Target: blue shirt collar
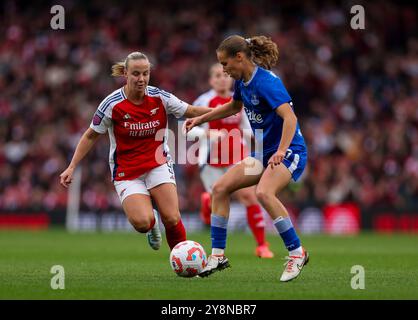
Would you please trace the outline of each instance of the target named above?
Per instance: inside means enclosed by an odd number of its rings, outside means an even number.
[[[248,86],[252,81],[256,74],[258,70],[258,66],[256,65],[254,70],[249,81],[247,82],[245,82],[243,81],[244,86]]]

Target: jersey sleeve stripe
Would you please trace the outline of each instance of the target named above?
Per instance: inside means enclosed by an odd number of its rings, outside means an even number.
[[[125,93],[124,94],[124,89],[122,88],[121,87],[120,92],[121,94],[124,99],[127,99]]]
[[[119,101],[117,100],[122,100],[122,96],[120,94],[111,99],[107,101],[107,103],[103,105],[102,109],[99,111],[105,112],[108,107],[114,102]]]
[[[171,94],[165,91],[155,87],[151,87],[151,86],[147,88],[148,94],[153,95],[160,95],[160,94],[164,96],[165,98],[169,99],[171,98]]]
[[[99,111],[100,109],[101,108],[107,103],[107,102],[115,97],[121,93],[119,92],[115,92],[117,93],[114,93],[110,95],[103,101],[102,102],[99,106]]]
[[[160,95],[161,94],[168,99],[172,96],[167,92],[165,91],[160,91]]]
[[[109,97],[100,104],[99,109],[100,111],[104,111],[102,110],[107,106],[109,102],[113,100],[115,98],[119,96],[120,95],[113,95]]]
[[[150,92],[150,91],[153,92],[157,92],[160,90],[156,87],[150,86],[147,86],[147,91]]]

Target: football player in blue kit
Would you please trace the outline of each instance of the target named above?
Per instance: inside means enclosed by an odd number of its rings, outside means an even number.
[[[245,39],[237,34],[224,39],[216,51],[218,60],[223,66],[225,72],[235,79],[234,95],[232,100],[204,115],[185,120],[186,133],[196,125],[230,116],[241,111],[243,106],[247,115],[256,139],[256,147],[250,156],[233,166],[214,184],[212,192],[211,235],[212,243],[212,253],[208,260],[208,264],[198,276],[204,277],[230,266],[229,262],[224,253],[226,245],[230,195],[236,190],[256,184],[256,196],[261,204],[269,214],[289,253],[280,281],[289,281],[297,277],[309,260],[309,255],[302,245],[285,207],[276,195],[289,184],[291,179],[297,181],[304,169],[307,161],[307,148],[294,112],[291,98],[279,77],[269,70],[278,60],[278,47],[271,39],[264,36],[257,36]]]

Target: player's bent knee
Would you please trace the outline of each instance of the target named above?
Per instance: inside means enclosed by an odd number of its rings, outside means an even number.
[[[137,231],[141,233],[145,233],[149,231],[151,227],[151,223],[150,219],[146,218],[128,218],[128,219],[131,224],[135,229]]]
[[[212,197],[216,197],[215,198],[219,196],[226,195],[228,194],[228,190],[225,184],[217,182],[213,185],[212,192]]]
[[[256,197],[258,201],[262,204],[268,203],[269,200],[273,195],[269,192],[265,190],[261,190],[257,189],[256,192]]]

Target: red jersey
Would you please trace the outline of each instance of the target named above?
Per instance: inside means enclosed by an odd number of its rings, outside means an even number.
[[[109,163],[113,181],[132,180],[136,178],[167,161],[168,148],[167,143],[167,114],[173,114],[179,119],[185,112],[189,105],[173,95],[155,87],[147,86],[143,102],[137,105],[128,100],[123,88],[116,90],[102,101],[94,115],[90,126],[94,131],[103,134],[108,131],[110,142]]]
[[[236,163],[247,157],[248,151],[243,142],[241,126],[245,116],[242,112],[241,112],[226,118],[220,119],[209,122],[209,129],[223,131],[224,136],[217,139],[211,143],[209,152],[207,156],[207,163],[215,167],[225,167]],[[218,96],[214,90],[210,90],[199,97],[193,104],[198,105],[207,106],[211,108],[215,108],[228,102],[232,99],[232,97],[224,98]]]

